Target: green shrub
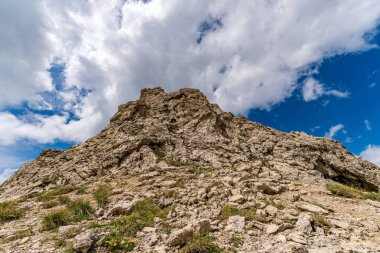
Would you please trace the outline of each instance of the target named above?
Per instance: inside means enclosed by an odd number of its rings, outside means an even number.
[[[42,229],[45,230],[51,230],[57,228],[61,226],[67,225],[70,223],[71,219],[70,214],[67,209],[60,209],[62,210],[55,211],[44,216],[42,222]]]
[[[87,187],[83,186],[79,188],[78,188],[76,192],[77,195],[81,195],[86,193]]]
[[[331,183],[333,184],[328,184],[327,183],[326,188],[334,194],[340,196],[351,198],[371,199],[374,200],[380,200],[380,193],[369,193],[357,188],[351,187],[344,185],[336,183]]]
[[[103,185],[100,185],[97,189],[93,194],[94,199],[96,200],[100,207],[101,206],[105,206],[108,202],[112,192],[111,186],[107,184]]]
[[[159,217],[161,218],[166,217],[169,211],[168,209],[161,209],[149,199],[137,201],[131,209],[131,214],[127,216],[120,218],[116,220],[111,223],[111,233],[106,237],[104,241],[104,245],[111,250],[121,250],[130,251],[134,249],[135,243],[135,239],[137,232],[141,230],[145,227],[150,227],[154,226],[154,218]]]
[[[21,230],[18,231],[13,235],[9,237],[5,238],[0,238],[0,244],[5,243],[7,243],[15,240],[22,239],[22,238],[32,236],[34,234],[32,228],[29,228]]]
[[[8,202],[4,202],[0,203],[0,223],[5,222],[6,222],[18,219],[22,217],[24,213],[24,211],[20,209],[19,208],[17,203],[13,201],[6,201]]]
[[[256,211],[258,207],[257,205],[251,206],[249,208],[241,209],[238,208],[230,205],[226,205],[221,208],[220,218],[224,220],[231,216],[235,216],[237,215],[245,217],[246,220],[252,220],[256,218]]]
[[[214,242],[214,238],[207,236],[196,236],[179,251],[182,253],[221,253],[222,249],[217,246]]]
[[[77,199],[79,200],[75,200],[69,203],[67,206],[68,211],[71,212],[72,220],[75,221],[79,221],[87,219],[93,214],[94,214],[95,210],[94,209],[89,202],[82,199]]]
[[[276,203],[276,202],[269,200],[271,201],[264,201],[267,205],[271,205],[275,207],[280,210],[281,210],[285,209],[285,205],[281,203]]]
[[[327,233],[330,231],[331,225],[329,221],[325,219],[325,217],[319,214],[313,214],[312,217],[314,225],[318,226],[322,228],[323,228],[324,232]]]
[[[66,185],[68,186],[62,186],[37,196],[36,200],[39,202],[43,202],[52,200],[56,198],[56,196],[66,194],[73,191],[77,189],[77,187],[70,185]]]
[[[59,203],[55,200],[51,200],[44,202],[42,205],[43,208],[48,209],[59,205]]]
[[[237,248],[241,246],[243,243],[243,242],[242,238],[234,235],[234,237],[233,235],[230,239],[230,242],[233,246]]]
[[[70,203],[71,201],[71,200],[68,196],[62,195],[64,196],[60,196],[59,195],[58,200],[60,204],[66,204],[66,205]]]

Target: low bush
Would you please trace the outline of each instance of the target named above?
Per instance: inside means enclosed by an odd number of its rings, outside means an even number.
[[[49,201],[54,199],[58,196],[66,194],[73,191],[77,189],[77,187],[70,185],[65,185],[67,186],[62,186],[55,189],[49,191],[38,196],[37,196],[36,200],[39,202],[44,202]]]
[[[93,215],[95,211],[89,202],[82,199],[77,199],[79,200],[70,201],[65,208],[52,212],[44,216],[42,222],[42,230],[51,230],[57,228],[61,226],[70,224],[72,222],[76,222],[84,220],[89,218]]]
[[[226,205],[221,208],[220,218],[224,220],[231,216],[235,216],[237,215],[245,217],[246,220],[252,220],[257,218],[256,209],[257,211],[258,206],[255,205],[248,208],[242,209],[240,209],[234,206],[228,205]]]
[[[96,212],[89,202],[82,199],[78,199],[69,203],[67,206],[68,211],[71,213],[71,217],[73,221],[79,221],[87,219]]]
[[[71,219],[70,212],[66,209],[60,209],[62,210],[55,211],[44,216],[42,222],[42,229],[45,230],[51,230],[57,228],[61,226],[67,225],[70,223]]]
[[[214,238],[207,236],[198,236],[200,235],[196,236],[179,251],[182,253],[221,253],[222,249],[217,246],[214,242]]]
[[[55,200],[51,200],[44,202],[42,205],[43,208],[48,209],[59,205],[59,203]]]
[[[105,206],[108,202],[112,192],[111,186],[107,184],[103,185],[100,185],[97,189],[93,194],[94,199],[96,200],[99,206]]]
[[[131,209],[131,214],[127,216],[123,217],[112,222],[110,226],[110,234],[105,238],[104,242],[104,246],[111,250],[121,250],[130,251],[134,249],[135,243],[135,239],[137,232],[141,230],[145,227],[150,227],[154,226],[154,218],[158,217],[162,218],[167,216],[169,209],[162,209],[160,208],[149,199],[137,201]]]
[[[373,193],[366,192],[360,189],[340,184],[336,183],[331,183],[333,184],[327,184],[326,186],[327,190],[331,191],[334,194],[340,196],[351,198],[371,199],[374,200],[380,200],[380,193],[371,192]]]
[[[24,213],[24,211],[19,208],[17,202],[11,201],[6,201],[8,202],[4,202],[0,203],[0,223],[5,222],[6,222],[18,219],[22,217]]]
[[[313,220],[314,225],[318,226],[322,228],[323,228],[324,232],[327,233],[330,231],[331,225],[329,221],[325,219],[325,217],[319,214],[313,214],[312,218]]]
[[[64,196],[60,196],[59,195],[58,200],[60,204],[68,204],[72,201],[71,200],[68,196],[62,195]]]
[[[87,189],[85,186],[83,186],[81,187],[76,190],[76,194],[79,195],[85,194]]]

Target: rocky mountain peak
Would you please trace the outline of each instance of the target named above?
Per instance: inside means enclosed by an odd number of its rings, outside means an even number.
[[[27,163],[0,187],[0,199],[6,203],[15,199],[25,210],[24,217],[6,224],[6,228],[16,232],[27,226],[42,226],[47,232],[35,231],[21,244],[15,243],[14,234],[0,234],[6,249],[21,245],[19,253],[57,232],[51,231],[43,225],[51,210],[63,208],[58,195],[66,195],[69,199],[64,210],[68,213],[72,212],[70,202],[85,198],[89,205],[95,206],[84,222],[77,224],[75,220],[64,221],[58,226],[72,226],[76,229],[75,238],[67,238],[68,244],[81,253],[95,247],[100,252],[108,252],[113,249],[130,249],[119,243],[131,240],[131,250],[138,252],[175,252],[179,249],[183,252],[221,252],[217,251],[185,251],[199,236],[221,250],[240,250],[237,252],[256,252],[267,244],[267,252],[293,252],[296,248],[304,252],[325,252],[321,251],[303,251],[328,245],[332,248],[336,247],[336,242],[343,242],[342,233],[347,238],[355,237],[358,244],[371,251],[375,239],[379,237],[378,227],[368,228],[368,222],[379,222],[379,217],[375,215],[380,205],[374,200],[379,199],[380,171],[378,167],[351,154],[338,142],[330,139],[313,137],[301,132],[284,133],[223,111],[216,104],[210,104],[205,96],[199,90],[186,88],[169,94],[160,87],[142,90],[140,99],[120,106],[108,125],[97,135],[64,151],[46,150],[35,160]],[[134,234],[118,234],[121,228],[114,225],[120,219],[132,219],[130,215],[139,214],[148,208],[153,216]],[[96,192],[103,187],[114,190],[104,203],[98,201]],[[52,243],[44,246],[40,243],[43,252],[54,252],[60,247]],[[341,196],[355,198],[361,205],[356,208],[352,207],[351,199],[346,200]],[[348,210],[354,212],[360,219],[344,214],[344,220],[339,217]],[[86,189],[83,196],[77,196],[73,189]],[[231,239],[236,237],[242,242],[231,247]],[[102,224],[97,229],[90,228],[90,221]],[[327,225],[337,230],[331,235],[325,231]],[[171,208],[163,217],[160,209]],[[165,232],[161,231],[168,222],[171,228]],[[84,241],[89,243],[84,247],[75,245]],[[362,215],[363,210],[369,210],[368,217]],[[372,236],[357,236],[363,232]],[[347,244],[344,249],[353,248]]]

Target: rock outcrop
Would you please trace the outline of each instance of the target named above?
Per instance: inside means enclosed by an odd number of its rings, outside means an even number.
[[[141,252],[204,252],[188,250],[200,240],[217,250],[244,252],[347,252],[360,249],[364,252],[376,252],[380,244],[379,219],[380,206],[376,194],[380,189],[380,171],[377,166],[351,154],[338,142],[330,139],[313,137],[301,132],[284,133],[223,111],[216,104],[211,104],[200,91],[193,89],[184,89],[171,93],[166,93],[160,88],[142,90],[140,99],[120,106],[107,127],[94,137],[65,151],[46,150],[34,161],[27,163],[0,187],[0,201],[16,200],[24,213],[20,219],[3,223],[4,231],[12,231],[0,236],[1,247],[7,252],[56,252],[68,246],[83,253],[95,248],[99,253],[119,250]],[[55,209],[59,210],[70,201],[81,198],[87,200],[97,209],[88,213],[75,231],[66,232],[65,243],[57,243],[56,231],[47,230],[41,231],[40,227],[45,217]],[[355,199],[334,195],[325,186],[333,183],[353,187],[358,192]],[[104,183],[111,187],[107,201],[95,203],[98,195],[93,193]],[[134,216],[146,219],[132,229],[139,229],[132,235],[122,229],[129,224]],[[201,233],[194,224],[207,220],[207,229]],[[28,236],[15,239],[15,234],[32,227]],[[73,190],[57,191],[67,186],[86,189],[80,194]],[[40,197],[54,195],[49,201],[56,201],[56,205],[51,207]],[[151,207],[141,206],[145,199],[151,201]],[[57,192],[68,197],[67,203],[60,199]],[[75,223],[78,217],[64,223]]]

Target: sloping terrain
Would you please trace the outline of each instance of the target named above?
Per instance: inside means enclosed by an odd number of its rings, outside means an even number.
[[[349,153],[340,143],[330,139],[313,137],[299,132],[284,133],[224,112],[216,104],[210,104],[202,93],[194,89],[183,89],[173,93],[166,93],[160,88],[142,90],[140,99],[121,106],[106,128],[94,137],[65,151],[46,150],[34,161],[27,163],[0,187],[0,223],[0,247],[6,252],[127,252],[257,252],[379,252],[380,238],[379,226],[380,222],[380,171],[378,167]]]

